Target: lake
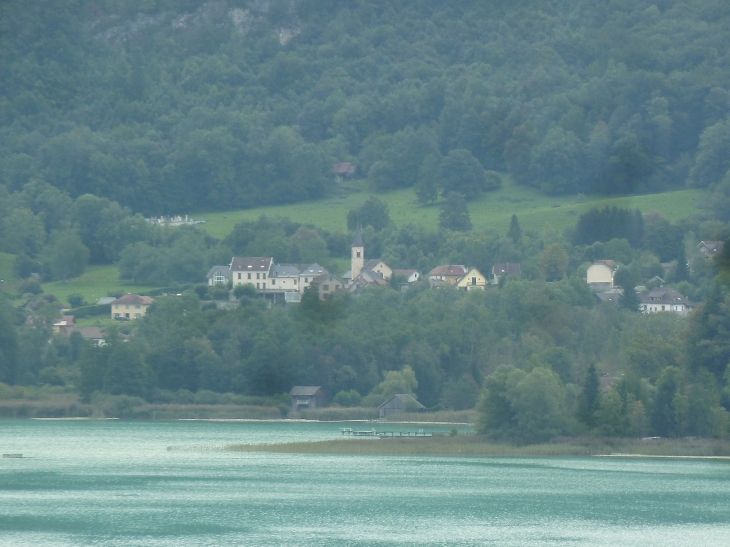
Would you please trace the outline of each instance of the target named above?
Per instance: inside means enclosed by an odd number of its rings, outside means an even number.
[[[220,449],[227,444],[339,439],[341,428],[352,424],[318,423],[226,422],[19,421],[0,421],[0,453],[23,453],[24,459],[0,458],[0,546],[153,546],[391,546],[395,545],[516,546],[729,546],[730,542],[730,462],[703,460],[579,458],[465,458],[307,455],[225,452]]]

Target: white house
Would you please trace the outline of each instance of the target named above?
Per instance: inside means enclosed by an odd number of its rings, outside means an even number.
[[[411,269],[396,269],[392,270],[393,274],[406,280],[407,283],[412,283],[416,282],[420,279],[421,275],[417,270]]]
[[[642,313],[647,314],[670,312],[680,315],[685,315],[697,305],[679,293],[676,289],[663,287],[657,287],[646,293],[639,295]]]
[[[208,284],[209,286],[220,285],[226,285],[229,279],[231,279],[231,273],[230,266],[213,266],[209,271],[207,275]]]

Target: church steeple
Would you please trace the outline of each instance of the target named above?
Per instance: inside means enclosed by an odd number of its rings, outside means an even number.
[[[359,223],[355,231],[353,242],[351,246],[351,273],[353,281],[361,272],[364,265],[364,248],[362,240],[360,224]]]

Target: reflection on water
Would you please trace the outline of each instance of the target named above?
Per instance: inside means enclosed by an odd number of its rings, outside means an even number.
[[[341,424],[176,422],[162,423],[0,421],[0,453],[23,453],[27,458],[0,460],[0,546],[41,546],[102,545],[106,546],[317,545],[383,546],[388,545],[662,545],[730,546],[730,465],[725,462],[649,460],[391,457],[329,456],[223,452],[218,449],[228,443],[277,442],[339,438]]]

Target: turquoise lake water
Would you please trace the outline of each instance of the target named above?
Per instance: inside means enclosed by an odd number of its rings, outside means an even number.
[[[395,545],[518,546],[730,546],[730,463],[715,461],[587,458],[474,458],[331,456],[223,452],[219,449],[229,443],[278,442],[338,438],[343,424],[220,422],[170,422],[158,423],[35,421],[0,421],[0,453],[24,453],[24,459],[0,458],[0,546],[24,547],[67,546],[391,546]],[[392,426],[398,431],[415,427]]]

